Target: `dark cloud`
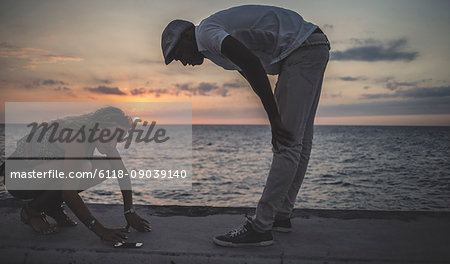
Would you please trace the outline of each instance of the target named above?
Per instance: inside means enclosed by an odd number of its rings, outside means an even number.
[[[66,85],[68,84],[62,81],[49,79],[47,80],[42,81],[42,85]]]
[[[34,81],[24,84],[24,88],[27,89],[34,89],[38,88],[41,84],[40,80],[34,80]]]
[[[23,88],[28,89],[34,89],[38,88],[42,86],[56,86],[56,85],[60,86],[64,86],[69,85],[68,83],[60,80],[47,79],[43,80],[39,79],[34,79],[36,80],[29,81],[23,84]]]
[[[394,96],[391,94],[363,94],[360,96],[364,99],[372,99],[389,98],[396,97],[398,96]]]
[[[424,79],[422,80],[415,81],[409,82],[401,82],[393,80],[394,81],[387,81],[386,86],[387,89],[393,91],[403,87],[416,87],[420,84],[424,82],[426,82],[431,80],[433,79]]]
[[[227,97],[228,95],[229,90],[223,87],[220,88],[216,90],[216,94],[221,95],[223,97]]]
[[[390,82],[386,83],[386,88],[392,91],[397,89],[402,86],[415,86],[419,83],[417,82],[400,82],[392,81],[394,82]]]
[[[144,87],[140,88],[136,88],[130,91],[131,95],[136,95],[151,94],[159,98],[161,95],[186,96],[212,96],[216,95],[224,97],[230,96],[230,90],[235,89],[241,88],[246,86],[246,84],[238,80],[234,80],[220,84],[208,82],[203,82],[195,84],[191,83],[180,83],[176,84],[171,88],[151,88],[147,90]]]
[[[141,95],[146,93],[146,92],[145,88],[141,87],[142,88],[137,88],[130,90],[130,93],[133,95]]]
[[[66,87],[65,87],[58,87],[53,89],[56,91],[69,91],[73,89]]]
[[[364,39],[352,38],[348,41],[352,44],[355,45],[370,46],[374,45],[375,46],[379,46],[383,45],[383,43],[382,41],[371,38]]]
[[[193,89],[194,94],[195,96],[195,92],[198,91],[198,94],[201,95],[208,96],[211,91],[214,90],[216,90],[220,87],[213,83],[201,82],[197,87]]]
[[[322,98],[337,98],[342,97],[342,92],[339,92],[335,93],[323,93]]]
[[[391,91],[393,91],[399,89],[413,87],[418,87],[418,85],[419,85],[432,80],[432,78],[425,79],[412,81],[401,81],[395,80],[395,78],[390,76],[388,77],[379,78],[375,79],[375,83],[377,83],[384,84],[387,89]]]
[[[74,91],[70,88],[65,86],[60,86],[53,89],[53,90],[58,92],[62,92],[69,96],[74,97],[78,97],[72,92]]]
[[[445,86],[447,87],[440,87],[422,88],[418,88],[407,90],[399,91],[395,92],[399,94],[403,97],[415,98],[434,97],[450,97],[450,86]]]
[[[330,60],[355,61],[366,61],[370,62],[379,61],[412,61],[417,58],[419,53],[413,51],[409,52],[402,49],[407,45],[407,41],[404,37],[396,40],[392,40],[385,43],[377,40],[371,39],[352,39],[352,41],[361,47],[354,47],[343,51],[339,51],[331,52]]]
[[[365,77],[356,77],[346,76],[342,76],[344,77],[339,77],[337,78],[343,81],[352,81],[367,80],[367,78]]]
[[[99,87],[93,88],[86,87],[85,90],[95,93],[105,94],[114,95],[126,95],[126,93],[122,91],[117,87],[109,87],[100,85]]]
[[[374,79],[376,83],[384,83],[388,82],[395,79],[393,78],[395,77],[388,76],[390,77],[383,77]]]
[[[240,84],[236,82],[226,82],[228,83],[224,83],[223,86],[224,87],[234,88],[238,88],[241,87],[241,84]]]
[[[184,95],[191,96],[202,95],[200,96],[220,95],[224,97],[228,96],[228,89],[222,85],[223,86],[218,86],[216,83],[202,82],[197,85],[193,85],[190,83],[176,84],[174,88],[170,92],[176,95],[182,94]]]
[[[232,81],[223,83],[223,85],[222,86],[226,88],[240,88],[247,87],[250,85],[246,82],[238,79]]]
[[[152,88],[148,90],[149,95],[150,94],[152,94],[156,97],[159,97],[164,94],[169,94],[169,93],[168,89],[154,88]]]
[[[180,92],[191,92],[190,96],[192,96],[192,91],[191,84],[187,83],[183,83],[185,84],[175,84],[175,87],[169,91],[172,92],[176,95],[179,95]]]
[[[437,97],[441,98],[446,97],[450,97],[450,85],[445,87],[441,87],[419,88],[414,88],[407,90],[397,90],[393,93],[373,94],[363,94],[361,98],[368,99],[392,98],[413,98],[417,99],[424,98]],[[448,101],[450,98],[447,98]]]

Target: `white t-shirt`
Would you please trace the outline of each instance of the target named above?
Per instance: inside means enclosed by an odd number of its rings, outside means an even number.
[[[241,70],[220,52],[223,39],[227,36],[231,35],[242,43],[255,55],[259,58],[267,74],[279,74],[279,62],[285,58],[293,51],[300,46],[318,26],[306,21],[296,12],[282,8],[272,6],[252,5],[244,5],[235,7],[218,12],[203,20],[195,29],[197,45],[200,52],[207,58],[216,64],[228,70]]]

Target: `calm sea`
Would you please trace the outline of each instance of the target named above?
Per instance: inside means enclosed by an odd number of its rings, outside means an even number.
[[[391,210],[450,210],[450,127],[393,127],[371,126],[316,126],[309,168],[298,197],[296,207],[305,208]],[[192,155],[193,185],[191,191],[156,190],[148,190],[148,186],[141,185],[134,188],[135,204],[232,206],[255,206],[262,192],[271,162],[272,157],[269,126],[239,125],[194,125],[192,129]],[[82,194],[85,201],[93,203],[121,203],[121,194],[113,179],[108,181],[113,181],[105,187],[87,190]],[[0,199],[11,198],[4,188],[0,185]],[[0,145],[4,154],[4,135],[0,139]],[[0,126],[2,135],[5,127]]]

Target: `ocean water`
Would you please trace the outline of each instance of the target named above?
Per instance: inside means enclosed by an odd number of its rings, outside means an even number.
[[[341,126],[316,126],[310,163],[296,203],[297,208],[390,210],[419,210],[450,211],[450,127]],[[262,192],[272,159],[270,140],[270,127],[263,125],[193,125],[192,130],[192,190],[187,191],[171,190],[150,190],[149,186],[142,184],[134,187],[134,204],[182,205],[237,206],[255,206]],[[111,178],[105,185],[84,191],[82,195],[85,202],[98,203],[122,203],[120,191],[116,182]],[[3,186],[0,186],[0,199],[11,198]],[[1,132],[0,145],[4,154],[4,127],[0,126]]]

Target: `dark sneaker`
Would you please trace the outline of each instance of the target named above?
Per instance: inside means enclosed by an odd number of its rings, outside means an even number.
[[[292,228],[290,218],[286,218],[288,219],[279,220],[275,220],[272,227],[272,231],[281,232],[287,233],[292,231]]]
[[[247,218],[243,225],[231,231],[224,235],[214,237],[213,239],[214,243],[220,246],[229,247],[234,247],[257,246],[267,246],[273,244],[273,237],[271,231],[267,231],[263,233],[258,232],[253,229],[251,224],[251,220]]]

